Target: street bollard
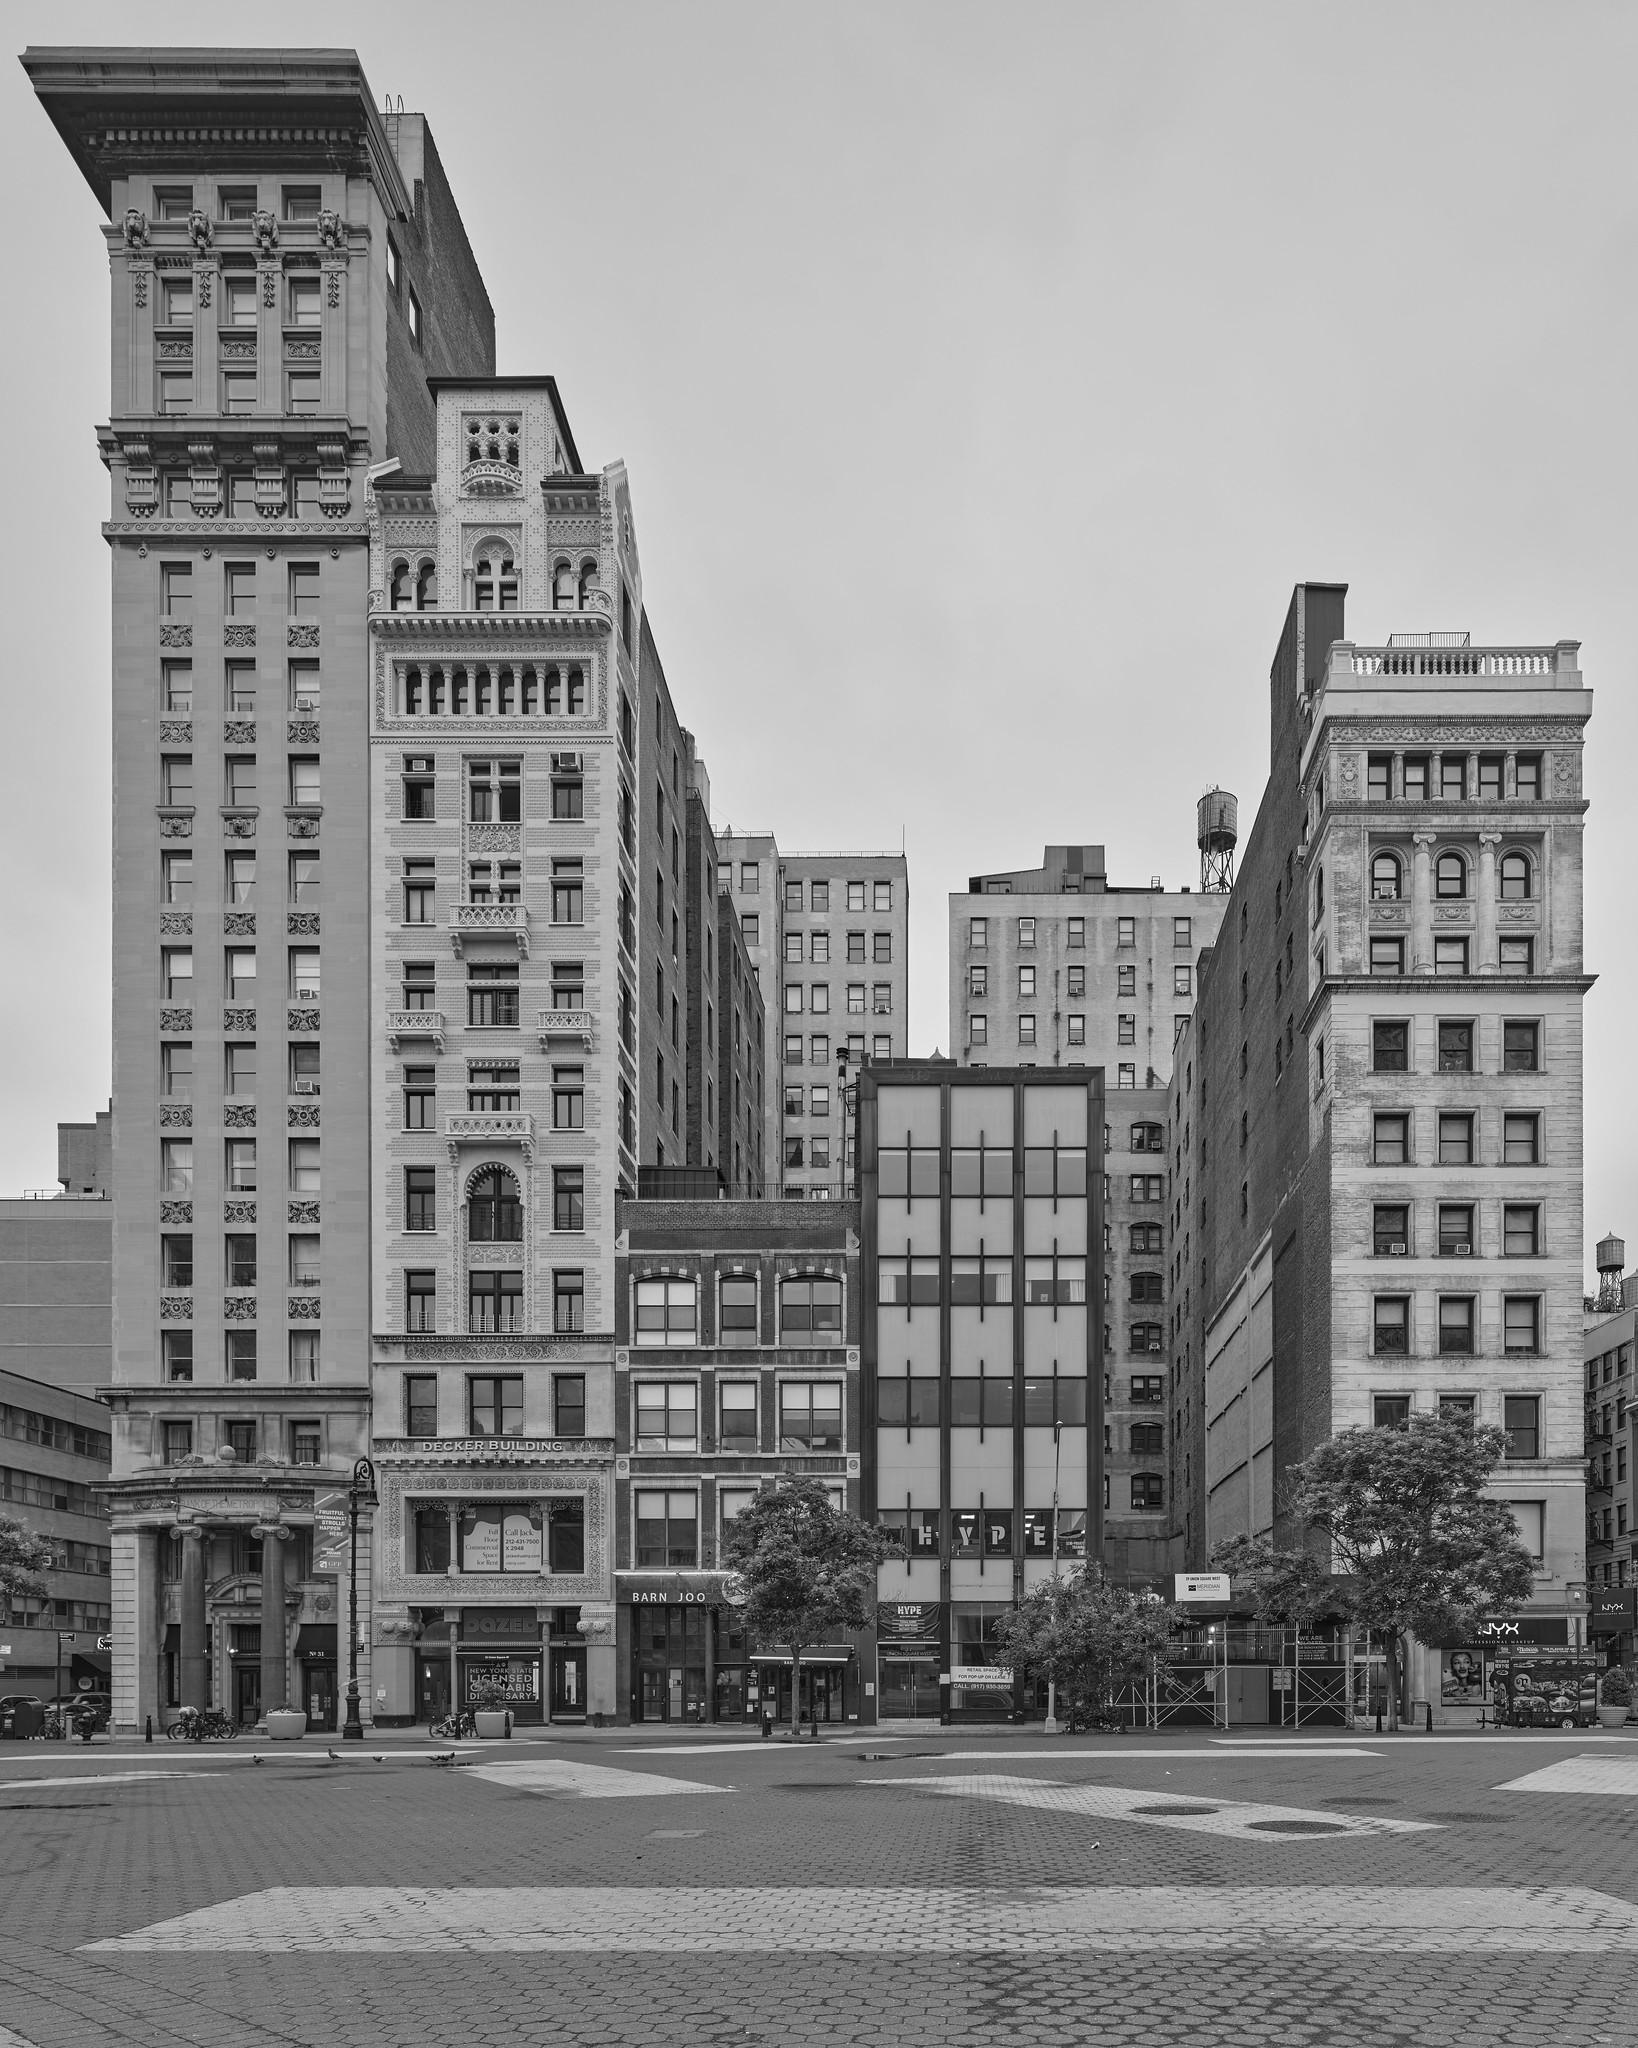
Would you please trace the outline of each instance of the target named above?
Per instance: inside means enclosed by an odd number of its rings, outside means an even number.
[[[146,1717],[145,1726],[145,1742],[151,1744],[153,1741],[153,1725],[151,1714]]]
[[[1431,1702],[1426,1703],[1426,1732],[1430,1735],[1433,1731],[1433,1718]]]
[[[1383,1713],[1380,1707],[1377,1711],[1375,1719],[1376,1724],[1375,1731],[1378,1736],[1383,1735]]]

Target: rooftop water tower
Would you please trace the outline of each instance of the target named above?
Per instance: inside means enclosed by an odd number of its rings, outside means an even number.
[[[1228,893],[1232,889],[1234,877],[1234,853],[1237,842],[1237,797],[1214,786],[1199,798],[1197,809],[1197,841],[1200,851],[1200,888],[1203,893]]]
[[[1599,1279],[1597,1308],[1617,1313],[1622,1306],[1622,1277],[1625,1265],[1625,1241],[1613,1234],[1608,1234],[1598,1242],[1596,1249],[1596,1263]]]

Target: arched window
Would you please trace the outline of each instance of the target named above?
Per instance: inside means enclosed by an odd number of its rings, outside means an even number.
[[[522,1242],[522,1209],[516,1181],[504,1169],[490,1168],[480,1173],[471,1184],[469,1195],[468,1237],[474,1243]]]
[[[1461,900],[1467,896],[1467,863],[1461,854],[1447,851],[1438,855],[1435,872],[1435,894],[1439,900]]]
[[[416,610],[423,612],[437,608],[438,596],[436,564],[427,560],[420,565],[416,582]]]
[[[1532,894],[1532,873],[1530,860],[1524,853],[1515,851],[1504,855],[1500,864],[1500,892],[1503,900],[1528,900]]]
[[[569,610],[575,607],[575,579],[571,565],[567,559],[561,559],[553,565],[552,600],[553,610]]]
[[[400,559],[392,565],[390,576],[390,608],[394,611],[410,609],[411,591],[411,580],[409,564]]]
[[[577,601],[580,611],[588,608],[589,596],[596,580],[597,568],[594,560],[589,559],[581,563],[577,585]]]
[[[1402,892],[1402,868],[1399,858],[1391,852],[1379,852],[1373,857],[1371,869],[1371,895],[1373,901],[1398,901]]]

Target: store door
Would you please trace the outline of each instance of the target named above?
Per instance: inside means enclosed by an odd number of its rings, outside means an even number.
[[[240,1727],[252,1727],[261,1718],[261,1674],[259,1661],[248,1663],[237,1659],[234,1670],[235,1688],[235,1719]]]
[[[640,1671],[639,1718],[645,1722],[659,1722],[666,1719],[666,1703],[667,1697],[666,1672],[664,1668],[646,1665]]]
[[[937,1718],[940,1711],[937,1653],[931,1651],[923,1653],[880,1653],[878,1661],[879,1681],[879,1719]]]
[[[448,1656],[423,1656],[418,1657],[417,1694],[417,1719],[429,1724],[446,1718],[450,1705],[450,1669]]]
[[[586,1712],[586,1650],[582,1647],[556,1647],[551,1650],[550,1711],[552,1720],[584,1719]]]
[[[303,1668],[303,1702],[307,1714],[308,1732],[334,1732],[336,1728],[336,1671],[333,1665],[309,1665]]]

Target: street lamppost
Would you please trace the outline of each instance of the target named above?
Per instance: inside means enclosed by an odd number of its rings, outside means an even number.
[[[373,1465],[367,1457],[361,1457],[355,1462],[348,1498],[350,1534],[349,1605],[349,1676],[343,1738],[362,1741],[363,1737],[358,1682],[358,1594],[357,1581],[359,1512],[362,1505],[374,1506],[377,1500]]]

